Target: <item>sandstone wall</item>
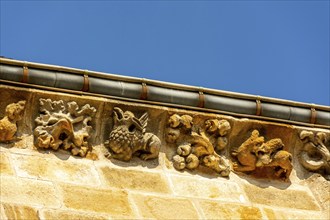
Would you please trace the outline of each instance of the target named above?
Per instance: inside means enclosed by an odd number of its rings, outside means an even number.
[[[0,219],[158,219],[330,219],[330,184],[327,171],[308,171],[299,160],[299,152],[305,146],[299,135],[305,130],[316,134],[322,132],[328,135],[329,130],[303,127],[246,119],[233,118],[229,116],[181,110],[158,106],[141,104],[87,96],[81,96],[0,85],[1,102],[0,107],[0,119],[5,117],[5,110],[8,105],[22,100],[26,101],[23,119],[17,122],[17,131],[13,140],[0,143],[0,169],[1,177],[0,188],[1,194]],[[80,108],[87,104],[97,109],[90,123],[92,128],[88,142],[93,149],[83,156],[73,156],[74,151],[62,149],[54,150],[50,148],[45,149],[36,146],[36,118],[40,116],[40,99],[63,100],[65,104],[74,100]],[[205,131],[204,122],[210,119],[227,120],[230,125],[230,132],[222,135],[209,135],[210,143],[217,142],[212,137],[227,141],[225,148],[216,152],[230,164],[230,172],[228,177],[200,162],[200,166],[190,169],[176,170],[173,165],[173,156],[177,154],[178,145],[168,140],[168,130],[172,129],[167,122],[174,113],[180,116],[187,115],[192,117],[192,130],[197,133]],[[156,159],[144,160],[135,155],[125,161],[111,157],[105,144],[114,126],[114,107],[133,112],[138,119],[148,112],[147,131],[160,139],[161,146]],[[293,168],[288,178],[277,178],[268,174],[278,167],[263,167],[247,172],[238,172],[233,164],[238,162],[232,155],[232,151],[239,148],[251,135],[255,129],[265,138],[265,142],[276,138],[281,139],[284,145],[284,150],[292,155]],[[188,143],[193,133],[188,132],[180,143]],[[328,142],[324,142],[328,147]]]

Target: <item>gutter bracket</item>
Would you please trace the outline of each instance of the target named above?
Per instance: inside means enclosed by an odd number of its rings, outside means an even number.
[[[317,112],[315,108],[315,106],[313,103],[311,106],[311,115],[310,122],[311,124],[315,124],[317,116]]]
[[[88,74],[88,70],[85,70],[84,73],[83,78],[84,76],[84,80],[82,90],[84,92],[88,92],[89,90],[89,81]]]
[[[260,97],[261,96],[257,96],[256,101],[256,114],[257,116],[261,116],[262,110],[261,102]]]
[[[147,100],[148,96],[148,88],[146,83],[144,78],[143,80],[142,78],[142,83],[141,94],[140,99],[143,100]]]
[[[204,108],[205,102],[205,96],[203,92],[203,87],[200,87],[199,90],[199,100],[198,107],[203,108]]]
[[[23,74],[22,81],[20,82],[24,83],[28,83],[29,70],[26,61],[23,66]]]

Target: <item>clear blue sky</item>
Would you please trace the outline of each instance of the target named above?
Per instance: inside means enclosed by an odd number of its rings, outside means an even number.
[[[1,25],[0,54],[9,58],[92,70],[211,88],[311,103],[330,105],[329,52],[329,1],[158,1],[154,2],[148,1],[1,1]]]

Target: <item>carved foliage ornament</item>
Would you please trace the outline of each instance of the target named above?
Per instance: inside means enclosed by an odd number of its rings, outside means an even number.
[[[80,108],[77,103],[73,101],[66,104],[61,100],[59,101],[53,101],[50,99],[39,99],[40,105],[40,116],[35,119],[37,126],[34,131],[35,141],[36,148],[51,148],[54,150],[58,150],[59,148],[70,151],[74,155],[86,156],[87,152],[91,150],[88,144],[88,140],[92,131],[92,128],[90,124],[93,116],[95,115],[96,109],[87,104]]]
[[[160,139],[155,135],[151,133],[147,133],[146,129],[148,121],[148,114],[144,113],[140,118],[136,117],[133,112],[127,111],[123,112],[119,107],[115,107],[113,112],[114,126],[110,133],[109,138],[105,143],[105,145],[108,149],[110,153],[113,158],[125,161],[130,161],[134,154],[144,160],[153,159],[158,157],[161,144]]]
[[[170,143],[175,143],[177,147],[176,154],[173,158],[173,164],[176,169],[181,170],[187,168],[193,170],[200,166],[198,165],[203,165],[214,170],[222,176],[228,176],[230,172],[230,166],[228,160],[216,152],[224,149],[228,143],[226,136],[229,132],[231,128],[229,122],[225,120],[210,119],[205,122],[205,130],[198,129],[196,133],[193,123],[193,118],[188,115],[183,115],[173,114],[168,121],[168,128],[166,134],[166,140]]]
[[[325,175],[330,180],[330,133],[320,132],[315,133],[315,134],[311,131],[302,131],[300,134],[300,138],[304,144],[299,153],[298,156],[300,162],[306,169],[314,172],[318,172]]]
[[[283,149],[284,145],[281,139],[278,138],[269,140],[270,141],[265,142],[264,137],[260,136],[258,131],[254,130],[251,135],[238,149],[233,151],[232,154],[238,161],[233,167],[235,171],[242,172],[250,172],[267,167],[271,168],[275,177],[283,179],[288,179],[292,170],[292,155],[288,152]]]
[[[3,142],[12,141],[14,138],[17,128],[16,122],[21,120],[23,116],[25,107],[26,101],[21,101],[7,105],[4,118],[0,120],[0,141]]]

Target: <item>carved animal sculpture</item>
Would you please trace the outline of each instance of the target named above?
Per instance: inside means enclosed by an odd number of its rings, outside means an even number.
[[[284,146],[281,140],[277,138],[264,143],[264,137],[259,137],[259,132],[256,130],[254,130],[250,138],[245,141],[236,151],[232,152],[232,155],[237,158],[239,163],[234,164],[233,168],[237,171],[242,172],[253,171],[257,168],[262,167],[273,167],[275,171],[275,176],[280,178],[284,177],[286,179],[288,178],[291,172],[292,168],[292,156],[289,152],[282,150]]]
[[[136,118],[132,112],[128,111],[124,112],[119,108],[115,107],[114,110],[114,125],[113,129],[110,134],[109,140],[105,144],[109,147],[113,157],[120,160],[127,161],[131,159],[134,154],[139,156],[141,159],[146,160],[150,159],[157,158],[160,150],[161,142],[159,138],[155,135],[151,133],[146,133],[146,129],[148,118],[147,113],[143,114],[140,118]]]
[[[17,130],[17,127],[16,122],[22,119],[26,102],[24,101],[19,101],[18,103],[14,103],[10,104],[6,107],[5,113],[5,117],[4,118],[0,120],[0,141],[12,141]]]

